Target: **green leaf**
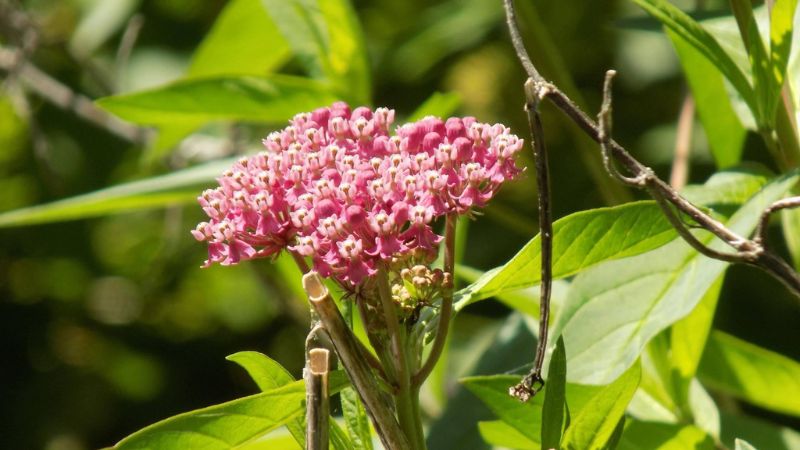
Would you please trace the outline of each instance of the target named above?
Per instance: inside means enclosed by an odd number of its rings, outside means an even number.
[[[330,61],[330,66],[333,72],[331,80],[337,84],[345,99],[355,104],[364,105],[370,104],[372,95],[371,78],[371,71],[363,34],[358,18],[349,0],[318,0],[323,19],[329,35],[329,46],[327,55]]]
[[[770,71],[771,63],[760,34],[757,22],[754,15],[751,0],[731,0],[730,3],[740,31],[741,36],[748,53],[756,98],[756,108],[750,107],[760,128],[770,128],[774,127],[775,109],[780,89]]]
[[[757,449],[746,441],[737,438],[735,441],[735,450],[757,450]]]
[[[122,184],[90,193],[46,204],[0,213],[0,227],[24,226],[45,223],[86,218],[142,209],[159,208],[171,205],[190,203],[195,200],[202,185],[211,183],[222,171],[233,163],[234,159],[226,159],[182,170],[177,172],[148,179]]]
[[[727,264],[721,261],[704,257],[679,239],[654,251],[623,260],[610,261],[579,274],[573,281],[566,301],[554,326],[553,337],[563,330],[566,347],[570,349],[568,364],[570,381],[584,383],[605,383],[614,379],[637,359],[647,343],[657,334],[692,311],[714,282],[726,270]],[[727,223],[728,228],[741,235],[748,235],[753,230],[763,209],[783,196],[799,179],[796,171],[771,182],[735,213]],[[726,250],[727,246],[721,241],[712,241],[710,233],[698,231],[698,238],[717,250]],[[600,348],[604,358],[595,357]]]
[[[295,381],[294,377],[284,368],[278,363],[264,354],[253,351],[243,351],[227,356],[227,360],[234,362],[246,370],[261,391],[266,391],[277,388]]]
[[[482,421],[478,422],[478,428],[482,438],[489,444],[493,446],[521,450],[539,450],[543,447],[537,442],[533,441],[503,421],[496,420],[494,421]]]
[[[553,277],[558,278],[569,276],[603,261],[631,256],[654,249],[674,239],[676,233],[653,201],[630,203],[614,207],[597,209],[575,213],[554,222]],[[485,273],[479,280],[456,294],[456,305],[457,311],[474,302],[503,293],[537,285],[540,280],[540,239],[538,235],[530,241],[506,264]]]
[[[654,449],[663,450],[685,450],[689,449],[700,450],[712,450],[716,448],[713,439],[696,426],[653,422],[632,421],[624,430],[620,443],[617,450],[626,450]]]
[[[431,96],[422,103],[408,118],[408,122],[416,121],[428,116],[434,116],[445,119],[456,111],[460,106],[462,102],[461,96],[456,92],[440,93],[442,92],[434,92]]]
[[[544,394],[541,434],[541,447],[547,449],[554,448],[560,448],[560,444],[564,422],[566,398],[566,356],[563,339],[559,337],[552,355],[549,366],[547,380],[547,388]]]
[[[496,375],[492,376],[480,376],[463,378],[461,382],[468,390],[479,398],[496,416],[533,442],[539,442],[541,426],[543,401],[548,387],[527,402],[523,403],[508,395],[508,389],[519,382],[521,376]],[[566,403],[570,405],[570,410],[572,414],[580,413],[603,388],[595,386],[588,386],[571,384],[566,386]]]
[[[793,20],[797,6],[797,0],[775,0],[770,16],[770,59],[772,76],[776,83],[776,86],[780,89],[784,84],[785,77],[792,45],[793,25]]]
[[[626,408],[639,384],[641,373],[640,365],[636,364],[611,384],[602,388],[581,410],[573,419],[563,438],[563,448],[570,449],[591,450],[604,448],[616,429],[618,423],[623,417]]]
[[[795,450],[800,448],[800,433],[791,429],[777,426],[767,422],[748,417],[722,413],[721,418],[722,422],[721,442],[728,448],[734,447],[736,438],[744,439],[761,449],[778,450]]]
[[[97,101],[98,105],[124,119],[135,123],[156,125],[173,123],[206,122],[217,120],[245,120],[259,122],[283,122],[299,112],[306,111],[331,103],[337,99],[326,85],[310,79],[284,75],[262,76],[222,76],[207,78],[183,80],[150,90],[102,98]]]
[[[800,417],[800,363],[789,358],[746,342],[719,331],[713,331],[710,337],[698,370],[698,376],[705,385],[712,389],[721,391],[756,405],[775,411]]]
[[[263,75],[277,68],[287,60],[290,54],[289,46],[263,7],[260,0],[233,0],[226,5],[216,20],[212,28],[195,51],[187,76],[192,77],[219,75]]]
[[[372,450],[372,443],[368,418],[364,409],[355,391],[351,388],[345,388],[340,394],[343,415],[353,449],[362,450],[360,449]]]
[[[720,276],[707,291],[698,304],[687,316],[677,322],[670,328],[669,337],[670,342],[669,349],[669,356],[671,368],[670,376],[672,380],[677,402],[682,404],[688,397],[690,382],[694,377],[701,359],[712,324],[724,277]]]
[[[288,42],[294,53],[312,77],[325,80],[335,85],[346,100],[360,104],[369,104],[371,96],[370,70],[365,49],[363,35],[355,13],[347,0],[262,0],[263,5]]]
[[[243,351],[228,356],[226,359],[234,362],[244,368],[255,382],[261,391],[264,392],[284,386],[295,381],[291,374],[278,363],[265,355],[258,352],[250,351]],[[305,428],[302,417],[296,417],[286,422],[286,428],[301,448],[305,448]]]
[[[183,449],[228,450],[251,441],[302,415],[304,410],[305,389],[303,381],[298,381],[265,392],[225,403],[177,415],[147,427],[129,436],[118,443],[114,448],[122,450],[144,449]],[[333,372],[329,381],[330,393],[336,393],[348,384],[345,375],[341,372]]]
[[[686,198],[695,204],[707,206],[740,205],[744,203],[767,184],[774,175],[761,168],[741,168],[732,170],[715,173],[703,185],[690,185],[685,187],[681,193]]]
[[[714,65],[707,60],[699,50],[688,43],[679,34],[667,29],[667,34],[670,38],[677,53],[695,102],[699,118],[706,133],[710,149],[718,168],[725,168],[737,164],[741,158],[746,132],[732,106],[726,90],[722,74]]]
[[[695,48],[725,76],[743,98],[752,111],[757,111],[755,94],[745,75],[726,52],[722,48],[714,37],[699,24],[686,14],[666,0],[633,0],[642,8],[690,45]]]

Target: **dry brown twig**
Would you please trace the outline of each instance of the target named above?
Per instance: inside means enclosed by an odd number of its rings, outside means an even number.
[[[800,207],[800,197],[787,198],[774,203],[762,212],[760,223],[752,239],[737,234],[684,198],[668,184],[656,176],[653,170],[638,161],[611,137],[611,82],[615,74],[613,70],[607,71],[603,91],[603,104],[596,123],[556,86],[542,77],[529,57],[517,25],[513,0],[504,0],[508,28],[517,57],[529,77],[525,85],[526,101],[526,112],[529,118],[535,156],[538,151],[544,152],[543,131],[538,123],[538,113],[536,108],[543,99],[549,100],[588,135],[600,145],[605,167],[611,176],[623,183],[633,187],[646,190],[657,203],[680,236],[697,251],[708,257],[728,262],[748,264],[762,269],[783,283],[795,296],[800,297],[800,275],[784,260],[767,249],[764,243],[764,235],[770,214],[777,210]],[[541,369],[546,348],[549,295],[552,236],[549,210],[543,213],[542,207],[549,208],[550,191],[540,178],[539,185],[540,227],[542,247],[542,273],[540,305],[541,309],[539,342],[533,368],[519,384],[510,389],[510,394],[524,401],[537,392],[536,382],[541,383]],[[684,213],[700,227],[711,233],[733,249],[729,252],[722,252],[712,249],[693,235],[679,215]],[[546,168],[546,156],[543,161],[537,158],[537,177],[547,177],[539,169]],[[629,175],[622,174],[614,164],[619,164]]]

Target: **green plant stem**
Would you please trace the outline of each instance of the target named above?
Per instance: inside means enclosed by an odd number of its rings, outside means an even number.
[[[422,450],[426,449],[419,405],[419,387],[412,386],[411,379],[411,372],[409,369],[414,364],[409,360],[413,350],[408,348],[408,334],[405,328],[401,326],[400,339],[403,350],[401,357],[404,361],[402,365],[405,371],[397,374],[400,381],[397,392],[394,396],[397,413],[398,422],[412,448],[416,450]]]

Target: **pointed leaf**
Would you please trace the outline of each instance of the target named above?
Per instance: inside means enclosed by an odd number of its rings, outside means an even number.
[[[665,0],[633,0],[642,8],[662,23],[666,27],[681,37],[690,45],[694,47],[726,77],[747,103],[751,110],[756,111],[756,103],[755,94],[746,77],[732,59],[722,48],[712,35],[685,13]]]
[[[632,421],[623,433],[618,450],[639,450],[645,448],[663,450],[684,450],[688,449],[699,450],[712,450],[716,449],[713,439],[695,426],[654,422]]]
[[[228,450],[257,438],[302,415],[304,409],[305,389],[302,380],[269,391],[213,406],[178,415],[149,426],[129,436],[118,443],[114,448],[122,450],[144,449],[183,449]],[[329,388],[332,394],[347,386],[346,377],[342,372],[331,373]]]
[[[187,76],[192,77],[219,75],[264,75],[284,63],[290,55],[289,46],[263,7],[260,0],[233,0],[227,4],[195,52]]]
[[[233,163],[233,158],[209,163],[161,176],[122,184],[86,194],[46,204],[0,213],[0,228],[79,219],[135,210],[155,208],[194,202],[201,186],[211,183],[222,171]]]
[[[494,421],[482,421],[478,423],[478,428],[481,435],[485,442],[495,447],[500,447],[521,450],[539,450],[543,447],[537,442],[533,441],[503,421],[498,420]]]
[[[221,120],[245,120],[259,122],[283,122],[298,113],[331,103],[337,99],[326,85],[307,78],[283,75],[261,76],[223,76],[183,80],[153,89],[103,98],[97,101],[98,105],[124,119],[135,123],[151,125]]]
[[[408,122],[416,121],[428,116],[434,116],[445,119],[456,111],[462,103],[461,96],[456,92],[450,92],[444,93],[438,92],[434,92],[431,96],[422,103],[408,118]]]
[[[764,408],[800,417],[800,363],[789,358],[741,340],[735,337],[715,330],[711,335],[698,370],[698,376],[709,388],[721,391]]]
[[[635,364],[616,380],[598,392],[573,419],[563,438],[563,448],[570,449],[591,450],[604,448],[614,433],[618,423],[623,417],[626,408],[639,384],[641,373],[640,365]]]
[[[544,397],[542,416],[541,441],[542,448],[548,449],[553,448],[560,448],[562,432],[564,421],[566,398],[566,356],[563,339],[559,337],[550,361],[546,383],[547,387]]]
[[[368,418],[365,410],[355,391],[351,388],[345,388],[340,394],[343,416],[353,449],[360,450],[372,450],[372,442]]]
[[[699,118],[707,135],[710,149],[718,168],[725,168],[737,164],[741,158],[746,132],[734,110],[725,87],[723,76],[719,69],[706,59],[698,49],[688,43],[679,34],[667,29],[667,34],[670,38],[677,53],[695,102]]]
[[[248,351],[243,351],[228,356],[226,359],[234,362],[246,370],[262,392],[265,392],[286,385],[295,381],[291,374],[278,363],[267,356],[258,352]],[[286,428],[301,448],[305,448],[305,428],[302,416],[287,421]]]
[[[635,202],[609,208],[601,208],[572,214],[554,222],[553,278],[560,278],[572,275],[602,261],[627,257],[654,249],[674,239],[675,233],[654,202]],[[540,239],[538,235],[530,241],[505,265],[487,272],[479,280],[457,293],[457,309],[479,300],[497,295],[501,293],[533,286],[540,282]]]
[[[746,441],[737,438],[735,441],[735,450],[757,450],[757,449]]]

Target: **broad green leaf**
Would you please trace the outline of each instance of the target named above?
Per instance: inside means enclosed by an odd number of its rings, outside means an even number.
[[[679,34],[667,29],[667,34],[670,38],[677,53],[695,102],[699,118],[706,133],[710,149],[718,168],[725,168],[737,164],[740,160],[746,135],[745,130],[731,105],[721,72],[699,52],[697,48],[687,43]]]
[[[417,80],[437,64],[445,60],[447,56],[475,45],[488,33],[494,29],[503,16],[503,10],[501,4],[497,2],[480,0],[449,0],[422,11],[413,28],[406,35],[410,37],[388,54],[385,68],[386,76],[407,82]]]
[[[341,391],[340,396],[344,420],[353,449],[360,450],[372,450],[372,444],[369,423],[366,412],[359,399],[356,392],[351,388],[346,388]]]
[[[349,101],[360,104],[370,104],[371,93],[370,69],[364,44],[363,34],[354,11],[348,0],[262,0],[263,5],[291,47],[294,54],[312,77],[328,81],[337,87],[338,91]]]
[[[187,75],[193,77],[220,75],[263,75],[275,69],[285,62],[290,54],[289,47],[274,23],[267,14],[260,0],[233,0],[226,5],[210,30],[194,53]]]
[[[687,398],[690,382],[694,377],[705,347],[708,336],[710,332],[724,276],[720,276],[707,291],[698,304],[687,316],[677,322],[670,328],[669,337],[670,342],[669,349],[669,356],[671,364],[671,376],[673,384],[673,389],[678,396],[676,400],[681,404]]]
[[[427,116],[434,116],[445,119],[456,111],[461,104],[461,96],[455,92],[440,93],[442,92],[434,92],[431,96],[422,103],[410,116],[407,121],[410,122],[419,120]]]
[[[541,433],[541,444],[544,449],[559,448],[564,424],[566,397],[566,356],[563,339],[559,337],[555,349],[552,354],[549,366],[547,380],[547,388],[544,394]]]
[[[666,27],[679,36],[688,44],[695,48],[724,75],[739,93],[752,111],[756,111],[756,100],[754,91],[745,75],[710,33],[686,14],[666,0],[633,0],[640,6],[657,19]]]
[[[662,450],[712,450],[716,448],[712,438],[695,426],[654,422],[631,421],[624,431],[617,450],[639,450],[643,449]]]
[[[320,9],[329,37],[328,56],[334,79],[330,80],[338,84],[339,89],[346,100],[358,105],[367,105],[371,103],[372,92],[371,81],[371,71],[363,34],[358,18],[349,0],[318,0]]]
[[[263,5],[272,20],[288,43],[293,53],[312,77],[324,79],[332,71],[327,55],[329,44],[327,32],[316,0],[262,0]]]
[[[572,282],[568,297],[554,326],[553,337],[563,332],[566,346],[570,351],[568,362],[570,381],[595,384],[606,383],[616,378],[637,359],[647,343],[660,332],[689,313],[728,266],[724,262],[702,256],[679,239],[654,251],[623,260],[610,261],[581,273]],[[736,212],[727,223],[728,228],[741,235],[749,235],[756,225],[761,211],[768,205],[784,196],[799,179],[796,172],[775,179]],[[698,238],[718,250],[727,250],[727,246],[721,241],[711,239],[710,233],[698,231]],[[604,358],[595,357],[600,348]]]
[[[735,441],[735,450],[757,450],[757,449],[746,441],[737,438]]]
[[[233,163],[234,159],[227,159],[201,165],[166,175],[119,185],[82,195],[41,205],[0,213],[0,228],[79,219],[141,209],[160,208],[171,205],[190,203],[196,198],[202,185],[209,184],[227,167]]]
[[[183,80],[150,90],[102,98],[97,101],[98,105],[124,119],[135,123],[152,125],[221,120],[243,120],[259,122],[281,122],[291,118],[294,114],[331,103],[337,99],[326,85],[310,79],[284,75],[262,76],[223,76]]]
[[[499,328],[494,325],[475,327],[475,331],[468,331],[468,338],[463,340],[457,338],[459,328],[466,322],[469,329],[469,316],[456,316],[453,330],[454,338],[449,349],[452,356],[448,370],[451,380],[456,379],[465,373],[474,375],[504,372],[515,367],[526,367],[532,358],[536,340],[521,314],[510,314]],[[468,450],[483,450],[487,448],[475,426],[464,426],[493,418],[491,411],[480,402],[476,402],[475,398],[464,384],[447,386],[450,394],[443,412],[431,422],[427,438],[427,444],[429,449],[452,448]],[[508,377],[508,384],[501,386],[498,395],[508,400],[507,387],[517,383],[522,375]],[[533,440],[538,441],[539,435],[538,423],[531,423],[529,427],[535,427]]]
[[[743,168],[715,173],[703,185],[690,185],[685,187],[681,193],[684,197],[696,204],[711,207],[725,205],[742,205],[767,184],[774,175],[763,169],[757,168]]]
[[[553,278],[559,278],[569,276],[603,261],[627,257],[648,251],[667,243],[675,237],[675,232],[653,201],[632,203],[608,208],[602,208],[574,213],[553,223],[554,234],[553,253]],[[488,271],[479,280],[457,293],[456,298],[458,310],[476,301],[503,293],[536,285],[540,280],[540,239],[537,235],[503,266]]]
[[[797,431],[749,417],[722,413],[721,418],[722,427],[721,434],[721,441],[724,446],[732,449],[735,445],[735,438],[743,439],[762,450],[795,450],[800,448],[800,435]]]
[[[178,415],[149,426],[129,436],[118,443],[114,448],[122,450],[144,449],[182,449],[229,450],[253,440],[302,415],[304,410],[305,389],[302,381],[297,381],[287,385],[254,395],[213,406]],[[337,392],[347,385],[346,377],[342,372],[331,373],[329,388],[331,393]]]
[[[793,21],[797,6],[797,0],[775,0],[770,16],[770,59],[772,75],[777,84],[779,90],[784,84],[785,77],[792,45],[793,25]]]
[[[278,363],[265,355],[258,352],[250,351],[243,351],[228,356],[227,359],[236,363],[246,370],[262,392],[264,392],[281,387],[295,381],[293,376],[284,368]],[[305,448],[305,429],[302,416],[291,419],[286,422],[286,428],[301,448]]]
[[[761,36],[753,11],[751,0],[731,0],[730,3],[749,57],[754,90],[756,95],[756,109],[751,108],[760,127],[771,128],[774,124],[774,113],[780,89],[770,71],[770,59]]]
[[[521,450],[539,450],[543,447],[537,442],[533,441],[503,421],[497,420],[493,421],[482,421],[478,422],[478,428],[482,438],[489,444],[495,447],[500,447]]]
[[[746,342],[719,331],[713,331],[710,337],[698,370],[698,376],[709,388],[723,392],[764,408],[800,417],[800,363],[789,358]]]
[[[277,388],[295,381],[291,374],[277,362],[262,353],[251,351],[243,351],[227,356],[227,360],[234,362],[246,370],[261,391],[266,391]]]
[[[462,384],[475,395],[500,419],[534,442],[539,442],[541,426],[543,401],[546,395],[547,387],[527,402],[523,403],[508,395],[508,388],[517,384],[520,380],[521,376],[497,375],[485,376],[468,377],[461,380]],[[566,402],[569,406],[570,415],[580,414],[605,387],[589,386],[568,384],[566,388]]]
[[[602,388],[573,418],[563,437],[562,447],[568,449],[591,450],[604,448],[613,434],[639,384],[641,373],[640,365],[635,364],[612,383]]]
[[[236,450],[304,450],[303,446],[298,445],[294,437],[285,430],[278,429],[261,438],[236,447]]]

